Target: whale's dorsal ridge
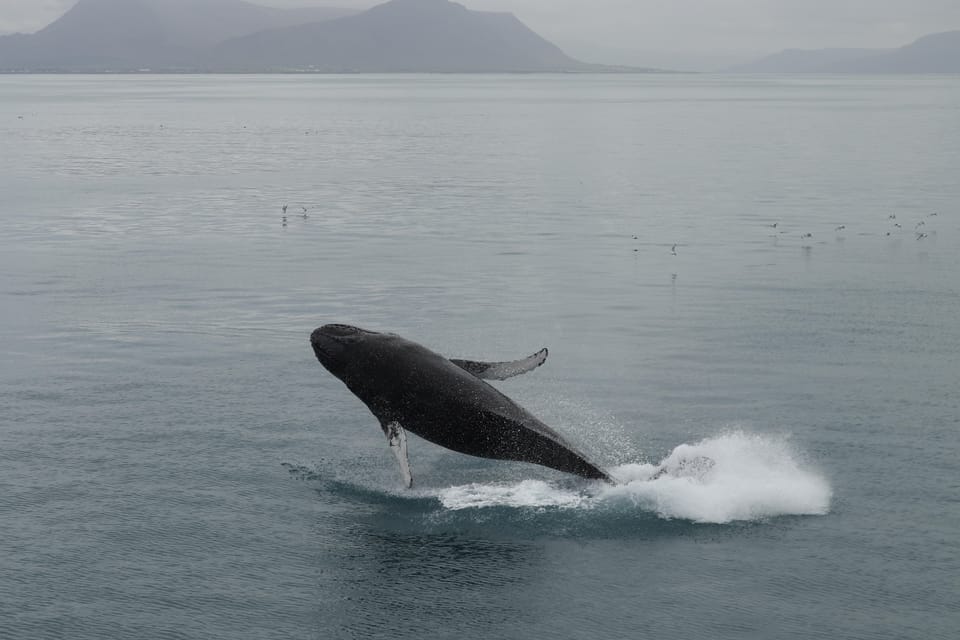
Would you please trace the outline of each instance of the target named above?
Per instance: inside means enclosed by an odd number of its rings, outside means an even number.
[[[449,359],[455,364],[480,379],[502,380],[531,371],[544,363],[548,355],[548,349],[544,348],[539,351],[525,358],[516,361],[498,362],[488,362],[459,359]]]

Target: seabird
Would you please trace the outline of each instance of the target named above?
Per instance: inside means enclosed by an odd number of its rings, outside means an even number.
[[[676,256],[677,254],[676,249],[677,245],[675,244],[674,243],[671,250],[672,254],[672,255]]]

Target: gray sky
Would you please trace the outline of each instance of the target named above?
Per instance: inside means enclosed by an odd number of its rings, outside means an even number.
[[[589,61],[655,65],[689,58],[692,66],[703,67],[705,61],[716,60],[719,65],[789,48],[852,47],[892,47],[902,45],[924,34],[960,28],[960,0],[460,0],[468,9],[511,11],[535,31],[561,46],[569,53]],[[36,31],[58,17],[77,0],[0,0],[0,33]],[[259,4],[277,6],[325,5],[364,8],[378,4],[377,0],[250,0]]]

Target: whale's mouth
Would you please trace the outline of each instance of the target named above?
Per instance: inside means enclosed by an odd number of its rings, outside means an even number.
[[[355,326],[346,324],[327,324],[320,327],[317,331],[324,335],[331,337],[342,337],[354,335],[361,333],[370,333],[370,332]]]
[[[377,332],[367,330],[352,325],[342,324],[327,324],[320,327],[313,332],[311,336],[311,342],[314,343],[327,339],[331,339],[339,341],[349,338],[367,334],[376,334]]]
[[[311,345],[318,360],[329,369],[341,359],[352,340],[368,335],[372,335],[378,333],[354,326],[345,324],[326,324],[314,330],[310,338]]]

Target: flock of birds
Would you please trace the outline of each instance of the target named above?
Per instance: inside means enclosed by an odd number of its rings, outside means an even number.
[[[936,231],[926,231],[926,220],[922,219],[914,224],[914,233],[917,241],[927,238]],[[903,230],[903,225],[897,219],[896,213],[888,215],[888,222],[892,222],[892,228],[896,230]],[[285,203],[281,207],[282,214],[281,219],[281,226],[285,228],[288,224],[288,217],[287,213],[289,205]],[[800,234],[801,241],[812,241],[813,235],[810,231]],[[300,205],[301,216],[304,220],[308,219],[308,207]],[[847,228],[844,223],[835,227],[834,232],[839,233],[845,232]],[[677,256],[678,243],[673,243],[670,250],[672,256]],[[768,227],[777,232],[779,226],[779,222],[774,222]],[[926,218],[938,217],[938,211],[927,214]],[[891,236],[894,232],[888,229],[884,236]],[[632,240],[639,240],[638,235],[633,235]],[[787,231],[779,231],[779,235],[787,234]],[[809,248],[809,244],[804,244],[804,248]],[[639,248],[634,248],[633,252],[638,252]],[[771,237],[779,237],[775,235]]]
[[[282,227],[287,227],[288,223],[288,215],[287,217],[288,204],[283,204],[281,208],[282,212],[282,217],[281,221]],[[304,220],[308,219],[308,208],[304,206],[301,206],[302,213],[301,214]]]
[[[919,241],[929,237],[931,233],[936,233],[926,231],[926,219],[922,219],[914,224],[913,231],[915,235],[915,239]],[[894,213],[888,216],[887,221],[892,224],[892,229],[885,230],[885,236],[891,236],[898,231],[902,231],[903,225],[897,221],[897,215]],[[800,235],[802,241],[813,240],[813,233],[807,232]],[[835,233],[840,233],[846,231],[846,225],[842,224],[834,228]],[[936,211],[928,214],[925,218],[937,217],[939,215]],[[779,224],[775,222],[768,226],[776,230]],[[788,233],[781,230],[781,234]],[[810,246],[805,244],[806,247]]]
[[[926,219],[939,216],[938,212],[932,212],[914,224],[913,231],[916,240],[921,241],[937,233],[931,230],[927,231],[927,226]],[[897,216],[895,213],[889,215],[887,219],[892,225],[889,230],[885,231],[885,236],[889,237],[898,232],[903,230],[903,225],[897,221]],[[790,232],[778,229],[781,223],[774,222],[766,226],[778,232],[770,237],[778,238],[781,235],[785,235]],[[812,241],[814,236],[812,232],[805,232],[800,235],[800,239],[804,242],[803,247],[808,249],[811,247],[806,241]],[[842,233],[846,231],[847,227],[844,223],[833,228],[836,233]],[[678,256],[677,249],[678,244],[673,243],[670,250],[672,256]],[[633,235],[632,240],[639,240],[638,235]],[[639,248],[634,248],[633,251],[638,252]]]
[[[677,252],[677,248],[678,244],[674,243],[671,248],[671,254],[675,256],[678,255]],[[639,237],[637,235],[633,235],[632,238],[634,240],[639,240]],[[639,251],[638,247],[633,249],[634,253]]]

